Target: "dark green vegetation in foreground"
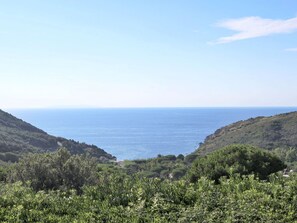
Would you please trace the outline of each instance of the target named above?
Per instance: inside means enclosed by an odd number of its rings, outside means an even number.
[[[0,221],[13,223],[28,222],[111,222],[117,223],[122,222],[182,222],[186,223],[193,222],[259,222],[288,223],[297,221],[297,177],[283,178],[273,177],[267,182],[261,181],[251,176],[241,178],[233,177],[221,180],[220,185],[202,177],[196,184],[189,184],[183,180],[173,182],[156,179],[142,179],[130,177],[123,178],[113,175],[105,178],[104,183],[84,188],[82,195],[78,195],[73,191],[45,191],[34,192],[30,187],[17,183],[0,185]]]
[[[267,180],[270,174],[286,169],[286,165],[275,155],[271,153],[252,146],[244,145],[231,145],[215,151],[203,157],[199,157],[193,164],[191,168],[188,173],[189,180],[192,182],[196,182],[200,178],[204,176],[218,183],[222,176],[229,177],[236,174],[243,175],[253,174],[257,177],[262,180]]]
[[[99,164],[97,170],[87,174],[88,170],[93,169],[93,159],[85,156],[70,156],[64,148],[54,153],[31,155],[32,157],[23,158],[20,162],[8,167],[3,167],[0,185],[0,222],[117,222],[201,222],[297,222],[297,177],[293,173],[288,179],[276,174],[267,177],[266,181],[261,180],[253,175],[246,175],[232,174],[222,178],[217,182],[210,180],[206,176],[202,176],[191,184],[187,178],[176,181],[142,177],[137,174],[125,174],[121,168],[110,164]],[[71,183],[76,181],[78,176],[84,183],[77,187]],[[239,150],[246,151],[253,150],[253,147],[237,146]],[[48,175],[55,186],[48,184],[48,177],[44,177]],[[23,167],[28,168],[19,174]],[[251,157],[252,161],[256,157]],[[41,186],[36,188],[36,184]]]
[[[98,183],[97,170],[97,159],[83,155],[72,155],[64,148],[62,148],[53,153],[35,154],[27,155],[20,159],[18,163],[14,165],[10,168],[6,178],[8,182],[12,182],[21,181],[25,184],[29,184],[35,191],[44,190],[65,190],[74,189],[78,192],[81,192],[82,187],[85,185],[94,185]]]
[[[111,155],[100,149],[94,145],[90,145],[83,143],[79,143],[72,140],[68,140],[64,138],[52,136],[41,130],[1,110],[0,111],[0,162],[16,162],[23,154],[30,153],[36,153],[51,152],[56,150],[61,147],[65,147],[73,154],[88,154],[102,161],[114,160],[116,158]]]

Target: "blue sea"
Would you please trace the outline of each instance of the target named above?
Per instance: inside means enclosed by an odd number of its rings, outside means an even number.
[[[163,155],[170,154],[188,154],[194,151],[205,138],[219,128],[237,121],[259,116],[268,116],[297,110],[297,108],[278,108],[274,107],[272,108],[141,108],[109,109],[105,108],[99,109],[38,109],[16,110],[9,110],[10,113],[28,122],[54,136],[59,136],[90,144],[94,144],[117,157],[117,160],[147,158],[154,157],[159,154]]]

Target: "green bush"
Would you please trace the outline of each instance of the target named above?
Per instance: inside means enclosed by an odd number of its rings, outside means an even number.
[[[269,152],[260,149],[252,146],[246,145],[230,145],[205,156],[197,159],[193,164],[188,174],[188,178],[191,182],[195,182],[203,176],[207,177],[212,180],[218,182],[220,177],[224,176],[228,177],[233,174],[245,175],[254,174],[261,179],[266,179],[272,173],[282,170],[286,167],[284,163],[277,157]]]
[[[96,160],[80,155],[71,155],[67,149],[62,148],[53,153],[41,154],[32,154],[24,157],[16,164],[12,168],[10,176],[10,181],[14,182],[18,181],[29,182],[33,189],[37,191],[40,190],[63,189],[75,189],[79,192],[84,185],[94,185],[97,181],[97,165]]]

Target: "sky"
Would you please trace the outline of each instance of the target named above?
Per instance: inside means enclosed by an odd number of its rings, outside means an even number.
[[[45,1],[31,0],[0,1],[0,108],[92,108],[115,107],[202,107],[297,106],[297,0],[223,0],[125,0],[49,0]]]

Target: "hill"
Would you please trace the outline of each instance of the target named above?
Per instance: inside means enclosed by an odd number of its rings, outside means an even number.
[[[33,153],[38,153],[49,152],[54,151],[61,147],[65,147],[73,154],[89,154],[90,156],[98,158],[101,161],[115,160],[115,157],[107,153],[103,150],[94,145],[89,145],[84,143],[80,143],[73,140],[69,140],[61,137],[57,137],[50,135],[43,131],[22,120],[15,117],[10,114],[0,110],[0,160],[7,162],[7,161],[16,162],[20,156],[26,153],[32,152]]]
[[[237,122],[224,127],[217,130],[212,134],[208,136],[205,140],[195,152],[194,154],[204,155],[223,147],[232,144],[247,144],[259,147],[264,149],[271,150],[278,148],[288,148],[292,147],[297,148],[297,112],[293,112],[267,117],[259,117]]]

